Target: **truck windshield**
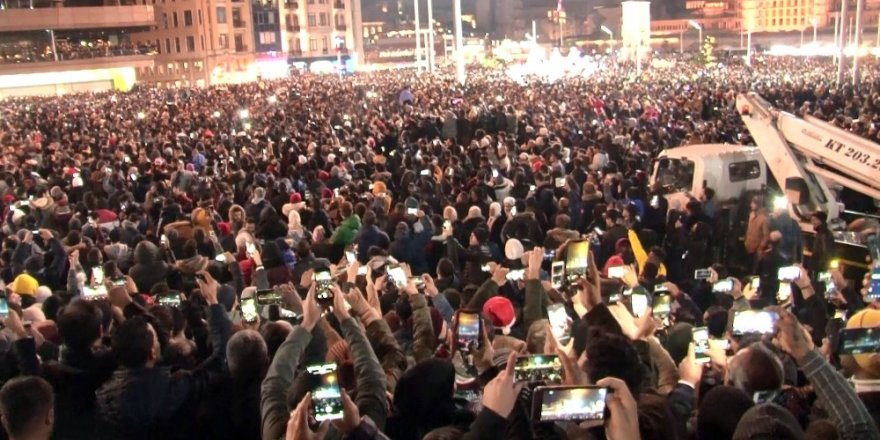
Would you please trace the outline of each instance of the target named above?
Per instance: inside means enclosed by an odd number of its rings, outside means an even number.
[[[663,187],[680,192],[691,191],[693,186],[694,170],[694,162],[688,160],[663,158],[658,162],[657,177],[656,181],[660,183]]]

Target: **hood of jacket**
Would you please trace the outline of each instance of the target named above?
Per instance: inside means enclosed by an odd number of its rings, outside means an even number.
[[[134,260],[136,264],[150,265],[155,263],[158,261],[159,249],[156,245],[151,242],[145,240],[140,242],[139,242],[135,248],[134,255]]]
[[[562,243],[568,240],[576,240],[581,236],[578,232],[574,230],[561,228],[554,228],[547,232],[547,235],[554,239],[556,241]]]

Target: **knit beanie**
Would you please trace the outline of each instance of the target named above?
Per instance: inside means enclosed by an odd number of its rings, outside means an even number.
[[[745,412],[737,426],[733,438],[735,440],[792,440],[804,438],[804,432],[793,415],[788,410],[774,403],[767,403],[754,406]]]
[[[700,402],[697,419],[697,439],[702,440],[706,439],[716,440],[731,439],[736,431],[739,421],[749,408],[753,407],[754,403],[744,391],[731,386],[716,386],[707,393]]]

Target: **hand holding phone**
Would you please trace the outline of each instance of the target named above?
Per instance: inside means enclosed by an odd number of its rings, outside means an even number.
[[[325,364],[311,365],[306,367],[307,373],[314,375],[319,376],[320,380],[319,384],[312,392],[312,403],[311,412],[316,421],[320,423],[326,420],[338,420],[343,418],[343,408],[342,397],[337,374],[337,367],[335,363],[327,363]]]

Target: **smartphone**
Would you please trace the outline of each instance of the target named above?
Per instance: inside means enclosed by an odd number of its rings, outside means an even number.
[[[614,278],[618,279],[622,278],[625,274],[625,267],[623,266],[612,266],[614,267],[609,267],[608,272],[608,277],[610,278]]]
[[[254,297],[247,298],[241,298],[240,304],[242,315],[244,322],[249,323],[253,323],[257,321],[258,313],[257,315],[256,301]]]
[[[102,266],[97,266],[92,268],[92,281],[95,286],[104,284],[104,270]]]
[[[333,293],[331,289],[332,277],[329,269],[324,268],[319,270],[315,269],[313,276],[313,281],[316,286],[315,292],[317,301],[322,304],[325,308],[333,303]]]
[[[508,271],[506,277],[508,281],[519,281],[523,280],[524,276],[524,269],[519,269],[517,270],[512,270]]]
[[[799,278],[801,274],[799,266],[787,266],[785,267],[781,267],[778,271],[778,281],[791,282]]]
[[[551,265],[551,286],[555,289],[560,289],[562,286],[564,278],[564,272],[565,266],[563,261],[554,261]]]
[[[656,209],[659,209],[660,206],[659,197],[660,196],[654,195],[650,201],[650,206],[651,206]]]
[[[548,317],[552,334],[560,344],[566,345],[571,340],[572,320],[568,315],[563,304],[555,303],[557,304],[552,304],[547,307]]]
[[[111,281],[114,286],[125,286],[126,284],[126,279],[123,277]]]
[[[715,292],[727,293],[732,291],[734,287],[733,279],[725,279],[717,282],[713,284],[712,291]]]
[[[107,290],[105,285],[101,284],[94,286],[83,286],[82,289],[83,298],[87,300],[99,300],[107,297]]]
[[[775,312],[759,310],[748,310],[744,311],[735,312],[732,331],[733,335],[756,334],[763,334],[767,335],[775,333],[775,326],[778,316]]]
[[[420,291],[424,290],[425,286],[424,280],[420,277],[416,276],[408,278],[408,283],[413,283],[416,288]]]
[[[430,176],[431,174],[430,170],[428,169],[424,169],[420,171],[420,175],[423,176]]]
[[[248,257],[251,257],[256,251],[256,246],[252,243],[248,242],[246,245],[246,252]]]
[[[407,278],[405,272],[401,267],[396,265],[388,266],[387,273],[388,277],[399,290],[405,287],[407,283]]]
[[[358,268],[357,275],[367,275],[368,269],[368,267],[366,266],[359,266]]]
[[[845,329],[841,330],[838,344],[838,353],[844,355],[851,355],[872,353],[876,353],[880,352],[880,328],[856,328],[854,329]]]
[[[8,302],[6,297],[0,297],[0,316],[4,319],[8,317],[9,311]]]
[[[476,352],[479,348],[481,344],[482,322],[478,311],[458,311],[457,322],[454,334],[455,350],[465,354],[471,354]]]
[[[226,263],[226,258],[225,254],[219,254],[215,256],[215,261],[223,263]]]
[[[667,293],[663,291],[659,292],[655,290],[653,301],[653,315],[662,318],[668,317],[671,312],[671,296]]]
[[[779,287],[777,291],[776,298],[779,303],[784,303],[791,298],[791,283],[779,283]]]
[[[158,295],[157,300],[158,304],[161,305],[170,307],[175,308],[179,308],[181,304],[181,300],[179,294],[170,294]]]
[[[609,392],[609,388],[593,386],[541,386],[534,389],[533,408],[533,419],[542,422],[567,421],[585,421],[604,420],[606,416],[606,398]]]
[[[576,278],[585,276],[587,272],[589,248],[589,242],[585,240],[572,242],[568,246],[566,256],[566,272],[570,278]]]
[[[418,208],[407,208],[406,211],[407,215],[411,215],[413,216],[417,215],[418,211]]]
[[[461,401],[466,401],[468,410],[474,413],[479,413],[482,409],[482,393],[480,389],[463,389],[457,386],[454,393],[454,399]]]
[[[517,357],[514,372],[514,381],[528,383],[558,383],[562,381],[562,365],[558,356],[553,354],[548,355],[526,355]]]
[[[444,220],[443,225],[443,227],[442,225],[444,231],[452,231],[452,225],[450,221],[448,220]]]
[[[561,188],[565,186],[565,179],[564,177],[562,178],[556,178],[555,180],[555,184],[556,188]]]
[[[705,363],[709,361],[709,357],[708,353],[709,349],[709,335],[707,327],[697,327],[692,329],[692,340],[695,346],[695,360],[699,363]]]
[[[345,251],[345,255],[346,261],[350,264],[355,263],[357,260],[355,253],[356,252],[350,251]]]
[[[162,234],[160,238],[160,245],[162,245],[164,246],[168,244],[168,239],[166,235],[164,234]]]
[[[550,249],[552,250],[547,250],[544,252],[543,259],[545,261],[550,261],[554,259],[556,255],[556,250],[554,249]]]
[[[876,300],[880,299],[880,266],[873,268],[871,273],[870,280],[870,285],[868,295],[865,297],[872,300]]]
[[[492,171],[492,176],[493,178],[497,178],[499,175],[499,173],[497,169],[493,168]]]
[[[262,289],[256,291],[255,298],[258,305],[266,306],[273,305],[282,305],[282,298],[281,294],[277,292],[273,289]]]
[[[697,280],[708,280],[711,276],[712,272],[711,269],[706,268],[708,269],[699,269],[695,270],[694,275],[694,279]]]
[[[335,363],[325,363],[305,367],[308,374],[320,377],[319,385],[312,390],[312,404],[311,410],[316,421],[320,423],[326,420],[339,420],[343,418],[343,407],[341,393],[337,373],[337,367]]]
[[[630,298],[633,315],[637,317],[641,317],[646,311],[648,307],[648,296],[644,293],[640,293],[634,292]]]

